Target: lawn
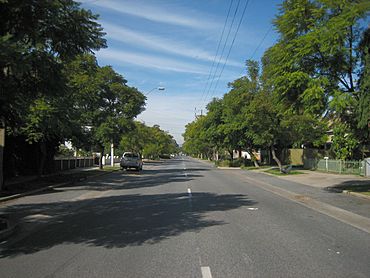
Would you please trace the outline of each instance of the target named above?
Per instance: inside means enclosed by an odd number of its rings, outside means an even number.
[[[249,170],[253,170],[266,169],[271,168],[271,166],[265,165],[259,167],[251,166],[242,166],[242,169]]]
[[[295,175],[304,174],[304,172],[299,171],[295,170],[291,170],[288,174],[282,173],[281,173],[279,169],[272,169],[264,171],[271,174],[282,176],[289,175]]]

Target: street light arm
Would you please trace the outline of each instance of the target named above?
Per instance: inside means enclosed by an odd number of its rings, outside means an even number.
[[[157,90],[164,91],[165,89],[165,87],[155,87],[153,88],[149,91],[146,93],[144,93],[145,96],[149,95],[151,92],[157,89]]]

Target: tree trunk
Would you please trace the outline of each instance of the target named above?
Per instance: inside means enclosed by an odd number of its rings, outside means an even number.
[[[46,143],[42,141],[41,143],[40,141],[40,154],[41,154],[39,167],[38,168],[38,176],[40,176],[44,173],[44,169],[47,156],[47,152]]]
[[[253,150],[250,155],[251,155],[251,158],[253,162],[255,167],[258,168],[260,167],[258,163],[257,159],[253,152]]]
[[[238,154],[240,160],[242,157],[242,152],[241,148],[238,149]]]
[[[4,183],[4,179],[3,168],[4,170],[3,163],[3,156],[5,144],[5,131],[4,122],[1,118],[0,127],[0,191],[2,191]]]
[[[251,148],[247,148],[249,154],[251,158],[251,160],[254,164],[255,167],[258,168],[260,167],[257,160],[256,156],[254,154],[252,149]]]
[[[104,154],[104,147],[101,147],[101,154],[99,158],[99,169],[103,169],[103,163],[102,162]]]
[[[230,150],[228,151],[232,162],[233,160],[233,150]]]
[[[271,146],[271,150],[272,156],[274,160],[278,165],[280,172],[282,172],[282,165],[280,161],[276,155],[274,146]]]

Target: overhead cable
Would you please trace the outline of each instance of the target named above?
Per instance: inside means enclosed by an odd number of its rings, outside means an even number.
[[[245,15],[246,10],[249,3],[249,0],[247,0],[245,5],[243,11],[242,15],[239,21],[237,29],[235,33],[230,47],[226,58],[222,68],[220,74],[217,79],[215,87],[213,91],[213,96],[217,88],[218,84],[223,72],[229,57],[233,46],[238,33],[240,27],[242,22]]]
[[[213,85],[214,81],[216,77],[217,72],[223,56],[230,34],[233,27],[236,16],[237,13],[239,8],[240,2],[240,0],[238,0],[237,6],[236,6],[234,14],[232,19],[231,24],[229,28],[228,33],[225,40],[222,50],[217,63],[216,68],[211,79],[208,89],[204,98],[203,100],[202,98],[202,102],[207,100],[207,98]]]
[[[210,71],[206,82],[202,93],[201,100],[203,99],[208,84],[211,76],[212,74],[216,59],[218,55],[220,46],[223,39],[225,29],[226,29],[227,22],[229,17],[232,5],[234,0],[231,0],[228,10],[226,18],[224,24],[222,32],[220,38],[218,42],[216,53],[214,57]]]

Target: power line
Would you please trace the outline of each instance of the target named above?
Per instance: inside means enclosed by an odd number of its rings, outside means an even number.
[[[223,39],[224,32],[226,27],[227,23],[230,13],[232,5],[234,0],[231,0],[228,10],[226,18],[224,24],[222,32],[220,38],[218,42],[218,44],[215,56],[214,57],[210,71],[205,85],[202,93],[201,100],[203,99],[204,95],[205,92],[209,81],[212,74],[213,69],[215,64],[216,59],[218,55],[220,46]]]
[[[229,37],[236,17],[236,15],[238,11],[240,3],[240,0],[238,0],[237,6],[236,6],[232,21],[228,31],[228,33],[224,43],[222,51],[217,64],[216,69],[213,74],[210,85],[204,98],[204,100],[202,100],[202,102],[206,100],[210,91],[211,87],[212,88],[214,80],[215,80],[217,72],[223,56],[227,43]]]
[[[218,84],[223,72],[229,57],[236,38],[242,22],[245,15],[246,10],[248,5],[250,1],[251,0],[247,0],[245,5],[240,19],[235,33],[230,47],[226,58],[220,73],[216,82],[216,84],[213,93],[214,95],[214,93],[217,88]]]
[[[269,29],[266,31],[263,37],[256,48],[255,49],[251,55],[249,59],[249,60],[253,59],[254,56],[261,46],[269,33],[271,32],[273,25],[270,25]],[[239,75],[241,75],[243,73],[244,69],[245,68],[243,68]]]

